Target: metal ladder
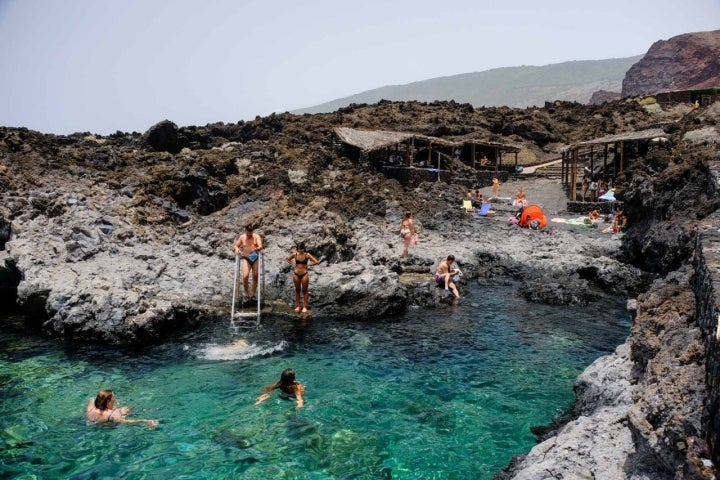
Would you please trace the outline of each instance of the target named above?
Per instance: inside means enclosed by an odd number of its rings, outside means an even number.
[[[256,322],[251,325],[245,324],[243,326],[255,327],[260,324],[261,316],[262,294],[264,290],[264,256],[261,250],[258,260],[260,262],[258,268],[258,280],[259,284],[257,290],[257,311],[235,311],[237,296],[238,281],[240,268],[241,255],[235,255],[235,268],[233,286],[231,313],[231,328],[236,329],[235,319],[245,319],[256,318]],[[243,306],[245,298],[243,295]],[[253,275],[251,270],[250,275]]]

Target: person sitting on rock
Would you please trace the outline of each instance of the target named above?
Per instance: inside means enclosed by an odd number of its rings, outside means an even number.
[[[513,202],[513,206],[524,207],[528,206],[528,202],[524,191],[521,187],[517,193],[516,198]]]
[[[603,229],[602,233],[609,233],[614,234],[622,232],[627,228],[627,218],[624,213],[621,209],[617,209],[614,214],[613,222],[611,226]]]
[[[159,424],[159,420],[135,419],[128,419],[130,408],[126,406],[119,408],[115,408],[115,393],[111,390],[101,390],[94,399],[91,398],[86,408],[86,417],[88,421],[98,424],[105,423],[145,424],[151,428],[155,427]]]
[[[268,386],[264,387],[264,393],[259,396],[256,400],[255,405],[259,405],[270,397],[271,392],[276,389],[280,389],[282,393],[289,395],[293,395],[297,402],[296,409],[301,409],[304,405],[303,395],[305,391],[305,387],[295,380],[295,372],[291,369],[286,369],[281,373],[280,381]]]
[[[435,275],[435,280],[438,285],[444,288],[444,289],[448,294],[451,290],[455,298],[459,298],[460,297],[455,283],[453,277],[461,273],[459,269],[451,269],[456,257],[449,255],[445,260],[441,261]]]

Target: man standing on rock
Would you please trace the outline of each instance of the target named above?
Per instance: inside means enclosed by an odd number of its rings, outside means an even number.
[[[245,227],[245,233],[240,236],[236,241],[234,245],[234,251],[235,255],[242,255],[243,265],[243,280],[244,294],[246,298],[255,298],[257,294],[259,263],[258,265],[259,253],[263,248],[261,238],[258,234],[254,233],[253,226],[249,224]],[[252,297],[249,293],[249,276],[251,269],[253,274],[253,282]]]

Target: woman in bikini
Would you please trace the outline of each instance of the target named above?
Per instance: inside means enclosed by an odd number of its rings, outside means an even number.
[[[415,233],[414,226],[414,222],[412,216],[412,212],[408,210],[405,213],[405,215],[400,224],[400,235],[404,242],[404,247],[402,257],[408,257],[408,248],[410,244]]]
[[[112,390],[102,390],[97,395],[95,399],[90,399],[86,409],[86,418],[93,423],[114,423],[137,424],[145,424],[152,428],[157,427],[159,420],[135,419],[128,419],[127,416],[130,412],[130,408],[126,406],[119,408],[115,408],[115,396]]]
[[[302,408],[304,404],[303,395],[305,390],[304,386],[295,380],[295,372],[291,369],[287,369],[282,372],[280,381],[268,386],[264,388],[264,393],[257,398],[255,405],[258,405],[268,399],[272,391],[279,388],[285,395],[293,395],[297,402],[296,409]]]
[[[305,244],[302,242],[297,245],[297,251],[287,257],[287,262],[294,266],[293,279],[295,287],[295,311],[298,312],[302,311],[303,313],[307,312],[309,300],[309,293],[308,289],[309,283],[308,266],[308,262],[312,262],[310,266],[319,264],[319,262],[313,255],[306,251]],[[301,303],[301,288],[304,300],[304,303]]]

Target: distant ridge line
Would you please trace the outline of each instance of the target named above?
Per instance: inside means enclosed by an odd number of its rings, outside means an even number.
[[[593,93],[600,90],[620,93],[625,73],[644,56],[638,55],[630,57],[600,60],[578,60],[540,66],[501,67],[479,72],[466,73],[417,81],[402,85],[391,85],[369,90],[353,95],[333,100],[314,106],[290,111],[295,114],[331,112],[352,104],[374,104],[381,100],[400,101],[446,101],[453,100],[460,103],[469,103],[476,107],[505,106],[519,108],[544,105],[546,101],[562,100],[588,103]]]

